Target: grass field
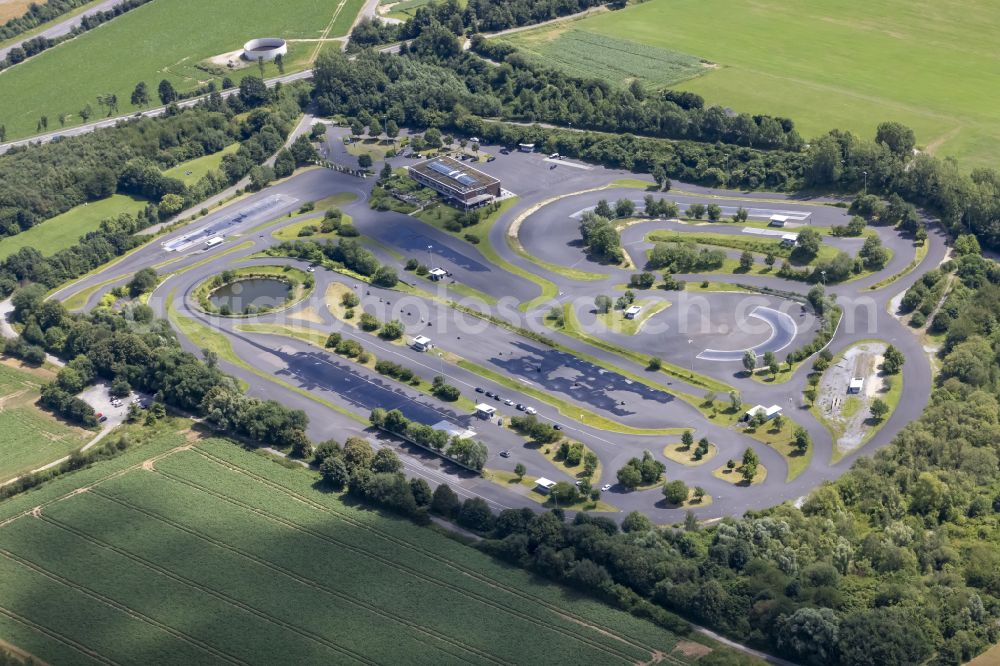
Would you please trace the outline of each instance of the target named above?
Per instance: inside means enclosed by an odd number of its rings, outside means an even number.
[[[628,43],[668,49],[708,60],[720,66],[676,86],[703,95],[709,103],[728,106],[740,112],[774,114],[792,118],[806,139],[835,128],[847,129],[871,138],[878,123],[894,119],[914,128],[919,145],[960,158],[963,169],[994,164],[1000,148],[1000,127],[994,110],[1000,105],[1000,69],[993,43],[993,28],[1000,20],[1000,4],[971,0],[941,3],[930,0],[877,0],[859,5],[849,0],[810,2],[803,0],[652,0],[621,10],[503,38],[530,50],[540,41],[552,52],[572,48],[571,36],[579,30]],[[614,83],[636,76],[658,83],[642,60],[625,57],[616,61],[621,70]],[[617,54],[608,47],[588,56],[587,64],[608,61]],[[538,32],[561,33],[551,42]],[[591,73],[601,75],[601,69],[593,65]]]
[[[34,247],[47,256],[76,244],[79,238],[88,232],[96,230],[104,219],[124,213],[136,214],[148,204],[145,200],[119,194],[115,194],[105,199],[75,207],[62,214],[47,220],[17,235],[0,239],[0,260],[15,253],[24,247]]]
[[[246,2],[239,0],[217,0],[207,3],[196,0],[172,0],[166,3],[152,2],[2,73],[4,94],[0,98],[0,121],[7,126],[9,140],[34,133],[39,116],[48,115],[50,130],[61,112],[69,115],[67,125],[79,124],[78,111],[89,103],[98,115],[97,94],[116,93],[123,113],[134,110],[128,102],[135,83],[144,79],[154,93],[161,78],[169,79],[179,91],[191,90],[212,79],[219,83],[225,74],[236,80],[247,74],[259,74],[255,64],[235,71],[212,72],[198,67],[208,58],[239,49],[248,38],[256,36],[280,36],[287,39],[313,39],[345,35],[362,3],[358,0],[292,0],[284,3]],[[291,42],[285,62],[286,73],[303,68],[321,42]],[[278,76],[276,65],[266,65],[266,76]]]
[[[70,426],[41,410],[34,404],[39,396],[38,388],[46,379],[0,363],[0,482],[7,480],[58,459],[86,443],[94,433]]]
[[[240,147],[240,143],[232,143],[218,152],[185,162],[163,172],[165,176],[176,178],[180,180],[186,185],[193,185],[210,171],[219,169],[223,158],[229,154],[235,153]]]
[[[509,38],[539,63],[556,67],[578,77],[595,77],[615,82],[626,82],[636,78],[659,87],[675,84],[702,74],[707,68],[698,58],[664,48],[613,37],[597,32],[573,28],[565,23],[553,27],[518,33]]]
[[[50,663],[135,663],[182,664],[219,662],[320,664],[339,663],[530,663],[544,650],[547,664],[640,663],[665,655],[664,664],[692,662],[676,649],[677,638],[662,629],[503,565],[434,531],[346,504],[338,495],[316,491],[317,473],[283,466],[219,439],[197,439],[170,420],[157,436],[119,458],[66,477],[0,506],[0,632],[8,641]]]

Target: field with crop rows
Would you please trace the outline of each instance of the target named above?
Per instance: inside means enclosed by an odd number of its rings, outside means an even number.
[[[588,30],[563,27],[545,28],[512,34],[504,39],[512,43],[542,64],[556,67],[574,76],[602,79],[615,84],[626,83],[635,78],[659,86],[671,85],[709,71],[698,58],[664,48],[616,38]]]
[[[35,406],[39,393],[38,389],[45,379],[0,363],[0,482],[4,481],[60,458],[86,443],[94,435],[88,431],[68,425]]]
[[[222,440],[200,440],[166,431],[159,439],[125,455],[0,505],[0,636],[51,664],[100,662],[178,664],[221,662],[268,663],[533,663],[544,650],[546,664],[637,663],[666,652],[663,663],[680,664],[690,660],[674,650],[677,638],[653,625],[533,579],[433,531],[345,504],[338,496],[317,491],[314,472],[288,468]]]

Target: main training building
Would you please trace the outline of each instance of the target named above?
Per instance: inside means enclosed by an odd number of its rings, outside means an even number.
[[[485,173],[465,165],[458,161],[448,157],[437,157],[408,167],[408,172],[411,178],[445,196],[465,209],[473,208],[487,203],[500,196],[501,190],[499,180]]]

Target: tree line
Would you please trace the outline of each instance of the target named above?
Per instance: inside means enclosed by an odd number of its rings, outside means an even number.
[[[434,2],[416,9],[413,16],[401,24],[389,24],[378,19],[362,18],[350,33],[349,48],[356,49],[417,37],[427,28],[437,25],[445,25],[454,35],[473,34],[480,32],[493,32],[521,26],[530,25],[573,14],[598,6],[623,6],[625,2],[602,0],[475,0],[465,3],[448,0],[444,2]]]

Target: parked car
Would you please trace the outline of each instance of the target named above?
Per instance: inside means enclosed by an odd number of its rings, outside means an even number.
[[[501,396],[498,394],[494,394],[494,396],[493,396],[496,401],[500,401],[503,400]]]
[[[508,399],[507,399],[503,401],[505,405],[510,406],[514,405],[514,403],[512,400]]]
[[[519,403],[515,406],[518,411],[523,411],[526,409],[525,405]]]
[[[610,490],[612,486],[610,485],[612,484],[606,484],[602,486],[601,489],[602,492],[606,492]]]
[[[507,155],[511,152],[506,148],[501,148],[499,151],[499,153],[505,155]]]
[[[558,431],[561,430],[562,430],[562,426],[559,424],[553,424],[553,429]]]
[[[106,422],[108,419],[108,417],[106,416],[100,416],[98,419],[99,422]]]
[[[489,156],[486,161],[489,162],[495,161],[497,157],[493,156]]]
[[[480,394],[484,393],[484,389],[480,387],[476,387],[475,390],[476,393],[480,393]]]
[[[485,394],[485,396],[490,398],[494,397],[494,393],[490,391],[486,391]]]
[[[508,458],[512,455],[510,450],[504,450],[499,453],[499,455],[504,458]]]
[[[537,410],[535,408],[531,407],[526,407],[524,411],[529,415],[533,415],[537,414]]]

